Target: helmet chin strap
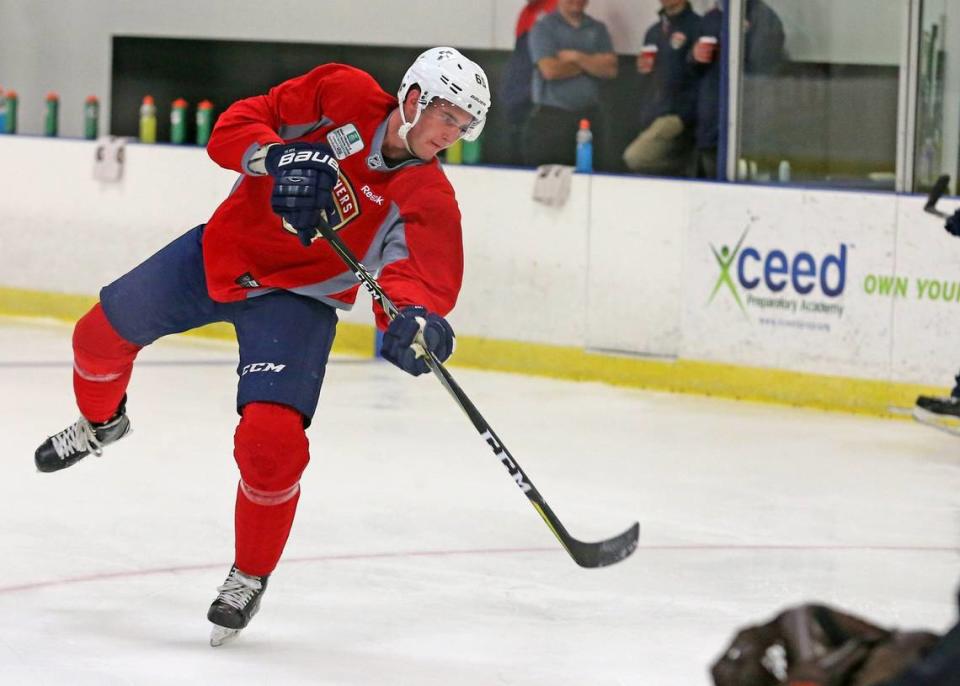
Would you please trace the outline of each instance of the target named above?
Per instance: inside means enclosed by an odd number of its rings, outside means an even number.
[[[416,114],[412,122],[407,122],[405,116],[402,105],[400,108],[400,114],[402,123],[398,130],[398,134],[408,152],[415,157],[418,157],[412,149],[407,137],[409,132],[416,124],[419,119],[423,109],[418,106]]]

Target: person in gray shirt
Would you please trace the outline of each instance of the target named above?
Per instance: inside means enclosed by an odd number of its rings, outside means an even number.
[[[534,107],[526,126],[524,138],[524,161],[531,166],[553,163],[560,164],[573,164],[575,159],[575,136],[581,119],[589,119],[594,136],[594,150],[603,151],[602,139],[604,126],[600,109],[600,82],[617,76],[617,60],[606,25],[585,14],[586,0],[558,0],[556,11],[545,16],[533,26],[530,36],[530,54],[535,66],[532,93]]]

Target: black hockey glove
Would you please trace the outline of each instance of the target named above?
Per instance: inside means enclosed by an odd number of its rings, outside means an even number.
[[[382,357],[412,375],[417,376],[430,371],[425,358],[424,348],[432,353],[441,363],[450,357],[455,347],[455,335],[449,323],[442,316],[429,312],[423,306],[411,306],[403,309],[390,323],[383,336],[381,348]]]
[[[945,229],[954,236],[960,237],[960,208],[953,215],[946,220]]]
[[[318,225],[330,226],[325,217],[332,217],[336,208],[332,192],[337,182],[339,173],[338,163],[331,149],[326,144],[302,142],[272,145],[268,150],[265,159],[265,169],[275,180],[270,204],[274,212],[284,220],[284,228],[298,235],[300,241],[306,248],[319,236]]]

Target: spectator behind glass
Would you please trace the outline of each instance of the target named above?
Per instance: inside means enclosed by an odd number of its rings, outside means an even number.
[[[541,18],[530,31],[530,55],[535,66],[532,95],[534,106],[524,131],[524,156],[526,164],[533,166],[552,163],[573,165],[575,160],[575,137],[581,118],[589,119],[594,133],[594,150],[603,151],[604,126],[600,110],[600,82],[617,76],[617,60],[606,26],[584,13],[588,0],[558,0],[556,11]]]
[[[637,70],[648,83],[648,96],[641,108],[640,127],[641,132],[623,151],[623,160],[629,170],[649,174],[682,174],[688,171],[693,145],[693,130],[696,113],[697,75],[687,62],[691,46],[699,39],[701,17],[694,12],[686,0],[661,0],[660,20],[648,28],[642,50],[637,59]]]
[[[519,14],[515,29],[515,47],[502,73],[500,95],[510,143],[508,163],[519,164],[523,162],[521,150],[523,135],[523,129],[532,109],[532,84],[534,68],[529,49],[529,33],[533,26],[542,16],[555,10],[557,0],[527,0],[526,5]]]
[[[717,153],[719,137],[720,86],[723,51],[721,47],[725,0],[719,0],[716,6],[704,15],[701,30],[701,37],[691,52],[692,61],[700,75],[698,91],[696,143],[696,166],[694,175],[700,178],[718,178]],[[775,12],[761,0],[747,0],[745,11],[744,68],[746,74],[761,74],[775,72],[785,59],[784,47],[785,37],[781,20]]]

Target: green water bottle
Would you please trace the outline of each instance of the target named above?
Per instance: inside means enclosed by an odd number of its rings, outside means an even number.
[[[146,95],[143,98],[140,108],[139,131],[139,138],[141,143],[155,143],[157,128],[156,109],[152,95]]]
[[[463,143],[462,139],[458,139],[445,150],[445,162],[448,164],[461,164],[463,161]]]
[[[6,92],[6,111],[5,124],[3,133],[14,134],[17,132],[18,103],[18,96],[16,92],[11,90]]]
[[[85,99],[84,110],[84,138],[90,140],[95,140],[98,136],[99,114],[99,103],[98,98],[94,95],[90,95]]]
[[[463,140],[463,146],[462,159],[464,164],[478,164],[481,160],[481,139],[479,138],[473,141]]]
[[[209,140],[213,126],[213,113],[214,107],[212,102],[208,100],[203,100],[197,105],[196,120],[196,143],[201,146],[205,146]]]
[[[46,95],[45,106],[44,131],[44,135],[50,137],[55,137],[58,135],[59,121],[59,97],[55,92],[51,92]]]
[[[188,104],[186,100],[182,98],[178,98],[172,102],[171,107],[170,119],[171,125],[171,143],[178,144],[182,144],[186,142],[187,138],[187,116]]]

